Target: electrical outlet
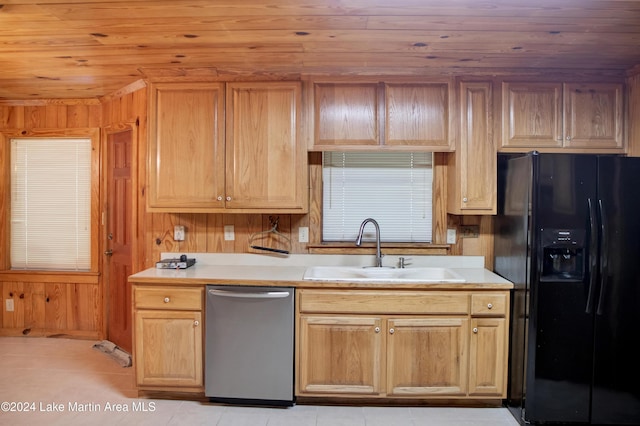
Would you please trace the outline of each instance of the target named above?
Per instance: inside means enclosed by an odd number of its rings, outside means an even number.
[[[235,240],[234,227],[234,225],[225,225],[224,228],[224,240],[227,241],[231,241]]]
[[[456,244],[456,229],[454,228],[452,229],[447,229],[447,244]]]
[[[307,227],[299,227],[299,242],[302,243],[308,243],[309,241],[309,228]]]
[[[14,310],[14,300],[12,299],[6,299],[6,311],[9,312],[13,312]]]
[[[174,240],[177,241],[184,241],[185,239],[185,230],[184,226],[179,225],[175,225],[177,226],[174,226]]]

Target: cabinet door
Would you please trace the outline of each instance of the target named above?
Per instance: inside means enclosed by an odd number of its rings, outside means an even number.
[[[397,396],[434,395],[467,395],[467,358],[468,326],[469,320],[465,318],[421,318],[389,319],[387,330],[387,394]]]
[[[315,83],[314,88],[315,134],[314,146],[328,149],[349,146],[378,146],[380,142],[379,133],[380,126],[378,108],[379,102],[378,85],[374,83],[351,84],[343,83]]]
[[[448,184],[450,188],[447,199],[449,212],[455,214],[496,214],[496,198],[497,154],[493,139],[492,100],[492,87],[490,82],[461,82],[460,87],[461,137],[455,153],[450,155],[450,163],[448,169],[449,177]]]
[[[148,205],[150,211],[194,212],[211,210],[224,207],[224,104],[224,85],[216,83],[166,83],[151,85],[150,90],[149,138]]]
[[[506,327],[506,320],[502,318],[472,318],[471,323],[472,329],[470,343],[469,390],[469,396],[495,396],[506,397],[506,368],[507,364]]]
[[[392,146],[406,146],[428,148],[439,151],[451,149],[450,132],[450,104],[449,83],[432,83],[426,84],[404,83],[402,84],[385,84],[385,145]]]
[[[233,209],[264,209],[276,211],[290,211],[301,212],[305,211],[307,182],[306,151],[305,147],[298,143],[299,110],[300,106],[301,86],[299,82],[267,82],[265,83],[229,83],[227,88],[226,199],[226,207]]]
[[[565,84],[565,146],[573,148],[623,148],[623,89],[621,84]]]
[[[502,88],[503,105],[502,122],[502,147],[540,148],[549,147],[563,147],[562,102],[562,85],[558,83],[516,83],[504,82]]]
[[[381,331],[382,323],[381,318],[358,316],[310,316],[302,315],[300,319],[299,366],[299,388],[301,393],[340,394],[354,394],[373,395],[381,393],[381,374],[384,363],[382,347],[384,335]]]
[[[203,339],[201,312],[189,311],[162,311],[140,310],[135,312],[135,360],[136,377],[138,386],[179,387],[201,387],[203,383],[202,345]]]

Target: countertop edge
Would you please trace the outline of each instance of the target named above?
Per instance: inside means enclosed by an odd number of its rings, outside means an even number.
[[[218,266],[196,266],[182,270],[172,270],[151,268],[132,275],[128,279],[130,283],[137,284],[174,285],[190,285],[195,286],[211,284],[216,285],[259,286],[286,286],[303,289],[341,289],[428,290],[509,290],[513,288],[513,284],[494,273],[484,268],[450,268],[467,279],[465,283],[453,283],[449,282],[433,283],[387,283],[336,281],[320,281],[306,280],[302,278],[307,267],[301,266],[279,266],[275,267],[263,266]]]

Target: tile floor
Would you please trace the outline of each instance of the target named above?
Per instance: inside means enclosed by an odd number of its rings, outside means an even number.
[[[230,426],[373,426],[454,425],[511,426],[518,424],[505,408],[390,407],[324,406],[296,405],[287,409],[225,406],[205,402],[138,398],[134,388],[133,368],[123,368],[107,355],[93,348],[94,341],[52,338],[0,337],[0,425],[207,425]]]

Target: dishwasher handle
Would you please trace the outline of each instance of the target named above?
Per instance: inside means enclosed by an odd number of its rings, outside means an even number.
[[[207,291],[210,295],[233,298],[256,298],[271,299],[284,298],[289,297],[290,293],[287,291],[278,291],[256,292],[240,292],[224,290],[219,290],[211,289]]]

